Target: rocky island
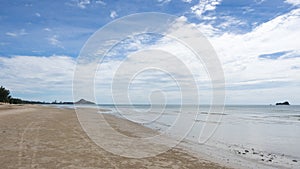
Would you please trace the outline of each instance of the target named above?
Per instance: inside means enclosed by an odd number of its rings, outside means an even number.
[[[96,104],[93,102],[82,99],[80,99],[80,100],[74,103],[75,104]]]
[[[291,104],[287,101],[280,103],[276,103],[276,105],[289,105]]]

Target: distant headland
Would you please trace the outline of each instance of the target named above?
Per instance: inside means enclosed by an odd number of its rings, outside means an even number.
[[[96,104],[93,102],[82,99],[80,99],[80,100],[74,103],[75,104]]]
[[[280,103],[281,102],[277,103],[275,104],[277,105],[289,105],[291,104],[287,101]]]

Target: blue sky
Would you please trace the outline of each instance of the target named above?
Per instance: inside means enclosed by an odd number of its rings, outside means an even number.
[[[278,101],[289,100],[293,103],[300,104],[300,95],[299,91],[300,81],[300,48],[297,37],[300,33],[300,0],[294,0],[155,0],[118,0],[114,1],[102,0],[71,0],[49,1],[25,0],[1,0],[0,5],[0,66],[2,70],[0,74],[0,84],[8,88],[12,91],[13,96],[31,100],[43,100],[47,101],[60,100],[72,100],[72,77],[78,55],[81,49],[90,36],[101,27],[118,18],[131,14],[142,12],[161,12],[171,14],[185,19],[204,33],[215,49],[220,59],[225,73],[227,94],[226,99],[227,104],[261,103],[266,104]],[[101,102],[109,103],[111,99],[101,98]],[[259,98],[255,97],[261,94],[264,96]]]
[[[170,1],[165,0],[161,2],[153,0],[145,1],[96,1],[91,0],[87,1],[81,0],[43,1],[16,1],[12,0],[8,1],[5,0],[1,2],[0,21],[1,26],[0,33],[1,42],[0,51],[0,55],[6,56],[21,55],[68,55],[76,57],[86,40],[97,30],[114,19],[110,16],[115,10],[116,17],[120,17],[139,12],[163,12],[179,16],[187,16],[190,22],[211,24],[213,26],[220,29],[222,33],[226,31],[241,33],[247,32],[264,22],[268,21],[281,14],[283,14],[295,8],[293,5],[276,0],[263,1],[245,0],[240,1],[232,0],[224,0],[217,6],[215,10],[207,11],[200,17],[189,9],[200,2],[196,0],[189,3],[178,0]],[[227,20],[232,20],[231,24],[224,26],[221,24],[229,21]],[[209,17],[217,17],[212,20]],[[244,22],[239,24],[238,22]]]

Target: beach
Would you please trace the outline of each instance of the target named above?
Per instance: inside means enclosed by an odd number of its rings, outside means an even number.
[[[9,105],[0,105],[0,164],[1,168],[196,168],[226,168],[223,164],[219,164],[200,157],[200,156],[178,147],[173,148],[166,152],[153,157],[141,158],[128,158],[113,154],[96,145],[87,135],[82,129],[75,112],[73,108],[60,108],[48,106],[34,105]],[[135,132],[130,132],[134,129],[140,132],[152,134],[156,131],[137,124],[108,114],[104,114],[116,130],[129,136],[134,137]]]

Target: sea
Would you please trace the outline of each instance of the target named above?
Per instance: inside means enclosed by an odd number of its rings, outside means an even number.
[[[207,158],[216,159],[222,163],[227,163],[231,166],[238,168],[300,168],[300,105],[292,105],[288,106],[284,105],[277,106],[273,105],[226,105],[218,112],[212,112],[212,107],[208,105],[201,105],[197,106],[193,105],[169,105],[165,106],[161,105],[103,105],[91,106],[84,105],[84,107],[97,107],[103,109],[98,113],[108,113],[140,124],[158,131],[184,143],[183,146],[197,153],[205,154]]]

